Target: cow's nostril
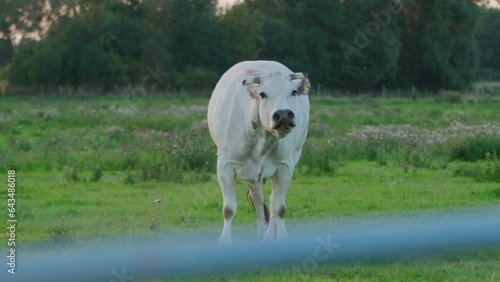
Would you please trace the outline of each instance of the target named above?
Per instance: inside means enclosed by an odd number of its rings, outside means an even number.
[[[279,112],[275,112],[273,115],[273,120],[276,121],[280,121],[278,120],[282,117],[281,116]]]
[[[287,115],[289,120],[293,120],[295,116],[295,115],[292,111],[288,111],[288,114]]]

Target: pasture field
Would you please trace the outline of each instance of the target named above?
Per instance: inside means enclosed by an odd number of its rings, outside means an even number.
[[[17,187],[18,245],[37,249],[55,245],[62,249],[121,236],[169,236],[196,237],[201,234],[215,243],[222,228],[221,197],[215,176],[215,149],[208,134],[205,118],[209,92],[193,97],[181,94],[172,96],[133,94],[98,96],[44,96],[0,97],[0,167],[3,180],[9,170],[16,169]],[[343,225],[360,219],[379,218],[396,214],[408,216],[439,211],[457,212],[500,205],[500,97],[448,94],[435,97],[413,99],[356,97],[352,98],[325,96],[311,98],[311,125],[308,139],[288,193],[286,219],[290,237],[301,223],[319,220]],[[498,281],[500,276],[500,248],[484,250],[465,250],[458,252],[439,252],[416,258],[406,258],[324,265],[314,272],[306,273],[299,270],[279,269],[191,278],[215,281],[392,281]],[[254,212],[246,198],[246,185],[238,182],[238,211],[233,224],[234,238],[252,236],[256,231]],[[267,201],[270,193],[270,183],[263,186]],[[0,241],[6,242],[8,234],[1,232]],[[7,216],[6,205],[2,205],[1,214]],[[0,250],[6,250],[7,244],[2,243]]]

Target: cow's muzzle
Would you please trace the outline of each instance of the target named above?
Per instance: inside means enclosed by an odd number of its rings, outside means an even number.
[[[290,110],[287,109],[283,110],[279,110],[274,113],[272,117],[273,123],[273,128],[274,130],[285,131],[287,134],[293,128],[296,126],[295,119],[295,114]]]

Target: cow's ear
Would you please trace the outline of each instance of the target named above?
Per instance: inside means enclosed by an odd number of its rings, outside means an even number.
[[[243,84],[247,91],[247,92],[251,98],[257,98],[259,95],[258,90],[260,83],[260,78],[258,77],[253,77],[255,78],[250,78],[243,80],[242,84]]]
[[[306,76],[306,78],[295,80],[294,82],[296,86],[296,88],[297,94],[302,95],[307,95],[311,86],[309,79]]]

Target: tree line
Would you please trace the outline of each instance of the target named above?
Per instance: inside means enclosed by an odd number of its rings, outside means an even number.
[[[216,0],[0,0],[0,35],[0,62],[11,84],[29,87],[50,87],[63,86],[97,88],[107,91],[119,87],[140,85],[154,89],[192,89],[212,87],[223,72],[237,61],[263,59],[280,61],[294,70],[308,72],[315,85],[320,85],[326,89],[342,89],[361,91],[383,87],[403,89],[414,88],[431,91],[441,89],[465,89],[478,79],[498,79],[500,71],[500,44],[498,38],[500,27],[500,11],[479,6],[479,0],[247,0],[224,10],[218,7]],[[12,43],[19,35],[24,35],[18,45]]]

